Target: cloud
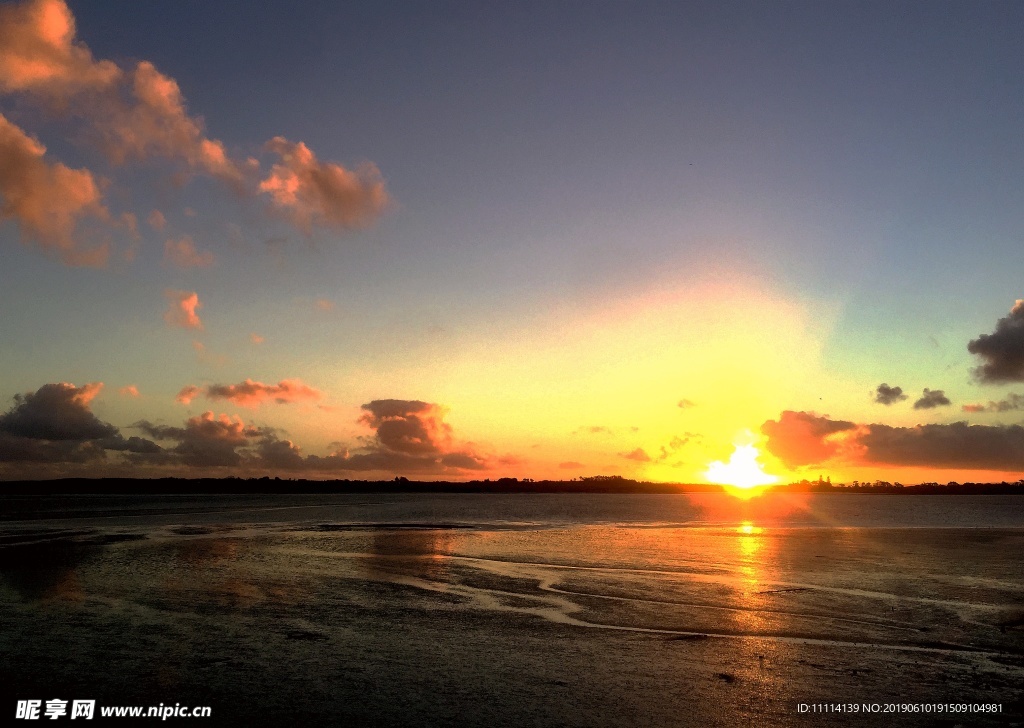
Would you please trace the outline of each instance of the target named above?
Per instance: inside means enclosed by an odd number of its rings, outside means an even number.
[[[791,468],[823,462],[837,455],[842,447],[843,434],[855,429],[856,425],[851,422],[837,421],[808,412],[787,411],[782,412],[778,421],[768,420],[762,425],[761,430],[767,437],[766,448],[787,467]]]
[[[479,453],[470,444],[454,445],[451,436],[451,428],[442,420],[444,411],[439,405],[410,400],[376,400],[362,406],[363,412],[359,422],[375,430],[375,436],[353,452],[335,442],[336,451],[326,456],[304,455],[300,447],[289,439],[281,438],[275,428],[247,425],[240,418],[206,412],[200,416],[191,418],[181,427],[157,425],[144,420],[135,424],[153,439],[176,441],[176,446],[150,455],[138,454],[134,461],[197,467],[237,467],[262,470],[286,470],[324,473],[353,471],[360,472],[381,471],[395,473],[446,473],[484,470],[490,468],[492,459]]]
[[[140,393],[136,385],[127,385],[119,389],[119,393],[124,396],[136,398],[140,397]]]
[[[1017,299],[1008,316],[998,319],[994,333],[983,334],[968,343],[968,351],[981,357],[985,362],[973,370],[975,376],[981,383],[1000,383],[1024,381],[1024,300]]]
[[[161,211],[154,208],[147,217],[147,222],[152,229],[157,231],[161,231],[165,228],[167,220]]]
[[[438,405],[420,401],[386,399],[373,401],[362,406],[364,413],[359,421],[376,430],[376,440],[380,447],[388,451],[418,455],[441,453],[450,443],[452,435],[451,427],[443,421],[445,410]]]
[[[255,333],[250,333],[250,340],[252,344],[257,345],[261,344],[265,342],[265,337]]]
[[[681,409],[688,409],[697,405],[692,401],[684,398],[678,401],[677,406]]]
[[[17,95],[21,104],[37,106],[61,122],[64,135],[100,152],[115,167],[134,161],[167,160],[179,168],[174,175],[180,180],[199,173],[218,179],[243,198],[268,200],[271,211],[309,233],[313,227],[360,228],[375,220],[388,205],[389,197],[377,166],[367,162],[352,170],[331,162],[321,162],[305,144],[276,136],[267,143],[264,151],[274,159],[269,172],[261,172],[259,159],[231,157],[223,141],[207,136],[202,118],[190,113],[178,83],[147,60],[122,65],[93,57],[88,47],[76,38],[75,18],[64,0],[28,0],[0,6],[0,94]],[[71,169],[58,162],[44,161],[45,146],[0,116],[0,195],[3,199],[2,218],[17,220],[26,241],[32,241],[70,265],[102,265],[107,261],[109,241],[83,249],[78,223],[89,216],[106,225],[105,235],[122,228],[133,234],[125,216],[110,217],[100,198],[107,180],[97,180],[88,169]],[[162,230],[167,220],[155,210],[148,218],[152,228]]]
[[[1024,428],[1018,425],[1006,426],[969,425],[965,421],[946,425],[938,424],[921,425],[911,428],[872,424],[859,442],[866,448],[865,459],[870,462],[894,465],[911,465],[941,468],[964,468],[988,470],[1019,470],[1024,468]]]
[[[0,212],[0,220],[14,219],[21,228],[23,242],[35,242],[44,252],[59,257],[65,264],[75,266],[103,266],[109,257],[109,247],[106,243],[84,248],[77,234],[80,222],[87,217],[102,221],[109,220],[109,210],[101,203],[102,196],[99,184],[90,171],[83,169],[71,169],[60,163],[49,163],[44,158],[46,148],[0,114],[0,196],[3,202]]]
[[[15,406],[0,418],[0,432],[27,438],[54,440],[79,440],[98,439],[115,435],[118,431],[114,426],[102,422],[93,415],[88,405],[102,389],[103,383],[97,382],[78,387],[69,383],[45,384],[34,393],[14,395]]]
[[[24,3],[0,7],[0,89],[39,98],[59,110],[70,110],[86,121],[99,148],[116,164],[158,156],[184,161],[188,166],[235,184],[241,184],[243,173],[239,166],[227,157],[222,142],[205,137],[201,120],[188,115],[182,95],[175,80],[161,73],[149,61],[140,61],[129,71],[108,60],[95,60],[87,47],[75,39],[75,20],[64,0],[32,0]]]
[[[899,386],[891,387],[884,382],[877,387],[874,402],[888,406],[896,402],[906,400],[908,397]]]
[[[851,422],[837,421],[811,413],[785,411],[778,422],[769,420],[760,428],[767,437],[766,448],[788,467],[793,468],[805,465],[818,465],[831,461],[848,465],[879,465],[990,470],[1019,470],[1024,468],[1024,429],[1018,425],[1006,426],[969,425],[965,422],[898,427],[879,424],[857,425]]]
[[[586,466],[584,464],[577,461],[565,461],[559,463],[558,466],[559,469],[581,469]]]
[[[930,390],[925,387],[921,398],[916,401],[913,405],[914,409],[930,409],[942,406],[947,406],[951,405],[951,401],[945,396],[943,390]]]
[[[176,396],[176,401],[184,405],[190,404],[193,399],[200,394],[202,390],[200,388],[193,385],[187,385],[180,390]]]
[[[58,100],[66,100],[69,95],[87,90],[99,90],[111,87],[122,75],[120,69],[111,61],[96,61],[87,47],[75,41],[75,20],[64,0],[29,0],[31,1],[0,6],[0,90],[8,92],[28,92],[40,94]]]
[[[1024,395],[1013,393],[1009,393],[1006,398],[998,401],[989,401],[987,405],[983,404],[969,404],[963,405],[962,410],[966,412],[1001,412],[1016,411],[1024,409]]]
[[[444,420],[445,409],[437,404],[416,400],[382,399],[363,404],[360,423],[375,430],[373,438],[354,453],[341,448],[327,457],[309,456],[302,458],[299,449],[289,442],[285,445],[277,444],[272,436],[261,445],[261,453],[269,453],[279,463],[290,462],[292,466],[318,470],[382,471],[396,473],[436,473],[485,470],[490,468],[492,459],[478,452],[469,444],[456,445],[451,428]]]
[[[191,236],[184,235],[176,239],[169,239],[165,242],[164,251],[164,261],[180,268],[200,268],[213,266],[215,260],[214,254],[209,251],[198,251]]]
[[[143,420],[135,425],[157,440],[175,440],[179,443],[169,451],[175,460],[181,464],[194,467],[214,467],[237,466],[243,463],[243,457],[237,449],[250,445],[250,438],[266,437],[270,431],[245,424],[240,418],[223,414],[218,417],[213,412],[209,411],[188,419],[183,427],[155,425]],[[169,461],[164,457],[163,462]]]
[[[114,425],[100,421],[91,411],[89,405],[102,389],[103,383],[95,382],[78,387],[69,383],[45,384],[33,393],[15,395],[13,407],[0,417],[0,462],[81,463],[104,460],[107,451],[142,452],[157,447],[154,443],[136,437],[125,440]]]
[[[243,181],[243,171],[237,163],[227,157],[223,143],[205,136],[201,120],[188,115],[180,89],[176,81],[160,72],[149,61],[140,61],[126,78],[127,82],[118,94],[109,94],[94,100],[93,125],[99,147],[116,165],[131,160],[145,160],[155,156],[182,161],[191,169],[202,171],[239,187]]]
[[[600,435],[613,435],[614,433],[613,429],[609,427],[600,425],[595,425],[593,426],[581,426],[572,432],[573,435],[581,434]]]
[[[88,466],[90,474],[130,474],[140,467],[159,467],[164,474],[192,468],[233,468],[239,472],[265,472],[272,469],[322,473],[363,472],[454,474],[491,469],[494,463],[517,463],[512,457],[496,459],[482,453],[470,443],[455,443],[441,405],[412,400],[376,400],[363,405],[360,423],[373,429],[373,438],[359,438],[362,444],[352,451],[336,442],[335,451],[326,456],[304,455],[300,447],[272,427],[249,424],[240,417],[208,411],[187,419],[181,426],[158,424],[143,420],[131,425],[147,437],[123,437],[115,426],[98,420],[88,406],[102,388],[101,382],[79,386],[63,383],[43,385],[35,392],[14,396],[15,405],[0,417],[0,460],[6,473],[18,472],[11,463],[32,463],[38,476],[40,464],[63,464],[54,473],[82,473],[66,467]],[[186,387],[179,395],[179,401],[189,402],[200,390],[196,387]],[[294,389],[285,388],[276,394],[294,395]],[[163,448],[156,441],[170,442]],[[118,454],[112,461],[108,453]]]
[[[164,320],[169,326],[182,328],[203,329],[202,323],[196,312],[202,305],[199,300],[196,292],[167,289],[165,295],[169,302],[168,308],[164,315]]]
[[[639,462],[649,462],[653,459],[641,448],[639,447],[634,450],[627,453],[619,453],[620,457]]]
[[[266,144],[267,151],[278,155],[280,161],[273,165],[269,176],[260,182],[259,191],[269,196],[272,209],[292,222],[308,234],[314,225],[342,228],[357,228],[365,226],[382,214],[390,199],[376,165],[365,163],[353,171],[336,164],[320,162],[309,148],[302,142],[293,143],[278,135]]]
[[[297,379],[285,379],[276,384],[266,384],[246,378],[242,383],[228,385],[214,384],[205,388],[204,395],[209,399],[219,399],[228,400],[240,406],[253,408],[270,401],[283,404],[306,400],[317,400],[323,397],[322,393]]]
[[[332,300],[324,298],[319,298],[314,301],[314,308],[321,311],[331,311],[335,309],[335,304]]]

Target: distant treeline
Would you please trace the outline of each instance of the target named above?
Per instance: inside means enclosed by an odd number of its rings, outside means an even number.
[[[297,480],[265,477],[244,479],[236,477],[195,479],[177,478],[136,479],[118,478],[90,479],[76,478],[29,481],[11,481],[0,483],[0,494],[119,494],[328,494],[351,493],[603,493],[628,494],[714,493],[723,491],[722,486],[705,484],[663,483],[632,480],[618,476],[593,476],[567,480],[542,480],[506,478],[465,481],[417,481],[401,477],[385,481],[355,480]],[[819,479],[772,486],[770,492],[876,493],[909,495],[1024,494],[1024,479],[1015,482],[983,483],[931,482],[912,485],[883,481],[836,484]]]

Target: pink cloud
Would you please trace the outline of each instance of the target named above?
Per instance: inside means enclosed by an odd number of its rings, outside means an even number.
[[[216,259],[211,251],[198,251],[191,236],[185,235],[175,239],[169,239],[165,242],[164,251],[164,262],[181,268],[211,267]]]
[[[314,306],[317,310],[324,311],[331,311],[335,309],[335,304],[332,300],[324,298],[319,298],[314,301]]]
[[[140,397],[140,393],[136,385],[127,385],[119,389],[119,393],[124,396],[136,398]]]
[[[250,340],[252,344],[257,345],[264,343],[265,339],[264,337],[260,335],[255,333],[250,333]]]
[[[168,308],[164,315],[164,320],[169,326],[182,328],[203,329],[202,323],[196,312],[202,305],[199,300],[196,292],[167,289],[165,295],[169,302]]]
[[[91,172],[85,169],[71,169],[60,163],[49,164],[44,158],[46,148],[0,114],[0,197],[4,198],[0,212],[0,219],[13,219],[20,225],[23,240],[36,242],[45,252],[59,256],[67,265],[100,266],[106,263],[110,249],[106,243],[84,250],[75,237],[80,220],[89,217],[104,221],[109,219],[109,212],[103,204],[99,185]]]
[[[259,191],[269,196],[272,209],[308,233],[314,225],[344,228],[356,228],[365,226],[383,212],[389,200],[385,185],[375,164],[367,163],[352,171],[333,163],[321,163],[303,142],[293,143],[282,137],[276,137],[267,143],[267,150],[278,155],[281,161],[273,165],[270,175],[259,183]]]
[[[210,399],[222,399],[231,401],[240,406],[253,408],[270,401],[283,404],[306,400],[318,400],[324,396],[321,392],[307,385],[298,379],[285,379],[276,384],[267,384],[249,379],[237,384],[222,385],[214,384],[205,389],[205,396]]]

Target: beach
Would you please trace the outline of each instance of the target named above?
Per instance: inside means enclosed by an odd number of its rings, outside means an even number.
[[[1010,496],[897,496],[790,494],[742,504],[724,495],[608,496],[539,495],[52,497],[11,505],[0,529],[0,668],[7,710],[23,699],[95,699],[98,705],[209,705],[209,724],[549,726],[831,725],[1004,725],[1024,722],[1024,499]]]

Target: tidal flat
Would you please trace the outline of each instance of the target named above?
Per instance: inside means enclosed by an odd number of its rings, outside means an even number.
[[[0,677],[5,711],[22,699],[95,699],[98,705],[209,705],[209,725],[533,726],[1024,725],[1024,498],[1013,496],[770,495],[744,503],[723,495],[361,495],[329,496],[50,496],[27,501],[8,496],[0,529]],[[958,712],[864,713],[865,706],[1000,705],[1000,713]],[[800,705],[858,705],[858,712],[825,715],[800,711]]]

